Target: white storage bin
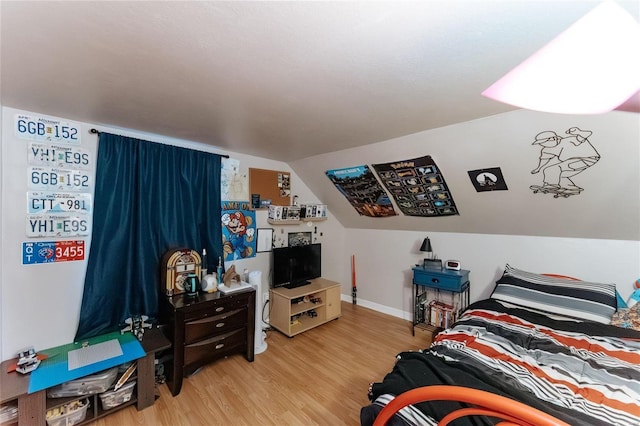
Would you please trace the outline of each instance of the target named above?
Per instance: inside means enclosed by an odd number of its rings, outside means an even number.
[[[118,375],[118,367],[114,367],[100,373],[89,376],[86,376],[76,380],[71,380],[60,385],[47,389],[47,396],[50,398],[59,398],[71,396],[76,396],[91,395],[106,391],[113,383]]]
[[[118,373],[118,367],[115,367],[97,374],[83,377],[79,379],[66,382],[62,384],[48,389],[47,392],[47,396],[51,398],[89,395],[104,392],[114,383]]]
[[[47,411],[46,419],[48,426],[70,426],[81,422],[85,419],[88,407],[89,407],[89,399],[79,400],[68,403],[61,407],[53,409]]]
[[[18,408],[17,404],[8,404],[0,406],[0,424],[10,423],[16,421],[18,417]]]
[[[126,402],[130,401],[137,381],[132,381],[127,383],[120,388],[116,391],[111,391],[105,392],[99,395],[101,400],[102,408],[106,410],[116,407]]]

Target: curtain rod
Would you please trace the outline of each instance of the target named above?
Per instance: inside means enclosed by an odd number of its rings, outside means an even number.
[[[94,128],[91,128],[89,131],[89,133],[94,134],[98,134],[98,136],[101,132],[98,130]],[[224,158],[230,158],[229,155],[221,154],[215,154],[218,155]]]

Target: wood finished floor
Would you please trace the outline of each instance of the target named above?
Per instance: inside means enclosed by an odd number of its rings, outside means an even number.
[[[267,350],[255,356],[255,361],[251,364],[241,355],[235,355],[208,365],[192,376],[184,380],[181,393],[176,397],[172,397],[166,385],[159,385],[160,397],[152,407],[139,412],[132,406],[94,422],[96,426],[138,425],[358,425],[360,407],[368,404],[367,393],[369,382],[381,380],[392,368],[398,351],[423,349],[429,344],[428,336],[419,332],[412,336],[410,322],[342,301],[342,317],[292,338],[275,331],[267,332]]]

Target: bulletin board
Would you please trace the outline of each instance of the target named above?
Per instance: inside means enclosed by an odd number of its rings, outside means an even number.
[[[287,206],[291,204],[291,177],[289,172],[278,171],[262,169],[249,168],[249,182],[250,194],[259,194],[261,201],[270,200],[271,205]],[[262,206],[266,208],[268,206]]]

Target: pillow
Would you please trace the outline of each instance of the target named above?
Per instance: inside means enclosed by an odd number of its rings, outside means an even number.
[[[549,314],[560,315],[574,319],[591,321],[608,324],[617,308],[615,284],[605,284],[582,281],[577,281],[527,272],[506,265],[503,275],[497,282],[491,298],[521,307],[534,309]]]
[[[612,325],[624,328],[631,328],[635,330],[640,330],[640,305],[637,304],[630,308],[623,308],[618,310],[613,316],[611,320],[611,325]]]

